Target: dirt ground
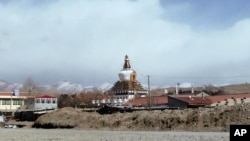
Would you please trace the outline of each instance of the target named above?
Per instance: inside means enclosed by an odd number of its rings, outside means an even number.
[[[17,129],[6,129],[0,128],[0,141],[216,141],[229,141],[229,133],[225,132],[173,132],[169,131],[165,132],[139,131],[106,131],[96,130],[62,129],[33,129],[35,128],[25,129],[21,128]]]
[[[214,140],[219,141],[229,141],[229,130],[230,124],[250,124],[250,105],[235,105],[237,106],[210,108],[201,108],[195,109],[175,110],[153,111],[138,111],[129,113],[120,113],[101,115],[95,112],[88,113],[68,107],[56,110],[56,111],[46,114],[38,118],[34,123],[28,122],[24,123],[24,122],[17,124],[24,124],[24,128],[8,129],[0,128],[0,141],[13,141],[17,140],[28,141],[66,141],[70,140],[79,141],[137,141],[139,140],[144,141],[156,141],[160,140],[165,141],[210,141]],[[32,124],[34,128],[31,128]]]
[[[34,124],[34,127],[41,128],[68,128],[100,130],[120,130],[127,131],[131,130],[144,131],[178,131],[217,132],[224,132],[229,131],[230,124],[250,124],[250,105],[238,105],[236,106],[232,106],[212,108],[201,108],[195,109],[175,110],[153,111],[139,111],[128,113],[119,113],[103,115],[94,112],[90,113],[78,111],[73,108],[68,108],[70,107],[60,109],[51,113],[46,114],[37,119]]]

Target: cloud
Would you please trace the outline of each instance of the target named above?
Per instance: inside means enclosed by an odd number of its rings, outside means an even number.
[[[194,25],[184,21],[173,21],[170,17],[166,16],[166,11],[172,13],[172,17],[177,16],[175,11],[188,10],[192,5],[184,3],[180,5],[169,6],[170,10],[162,5],[160,1],[134,1],[122,0],[118,1],[112,0],[104,1],[100,0],[92,1],[63,1],[58,0],[52,1],[46,1],[39,3],[31,0],[29,1],[14,1],[0,4],[0,19],[1,23],[0,30],[0,58],[2,61],[0,73],[0,78],[12,81],[21,81],[30,76],[42,83],[49,83],[61,80],[67,80],[82,83],[86,85],[96,85],[107,81],[112,83],[118,79],[117,74],[122,67],[124,57],[127,53],[131,60],[132,67],[136,69],[141,77],[139,79],[145,83],[144,77],[148,74],[155,78],[155,84],[164,85],[181,81],[195,81],[195,83],[215,83],[227,81],[224,75],[228,76],[244,74],[250,76],[247,70],[249,70],[249,42],[248,38],[250,33],[250,20],[246,17],[238,20],[231,25],[220,29],[216,28],[213,30],[202,28],[196,29]],[[208,82],[197,78],[204,78],[202,77],[215,78]],[[245,78],[238,81],[246,81],[250,77]]]
[[[160,1],[163,6],[165,10],[165,12],[164,17],[165,17],[169,20],[171,20],[177,22],[183,22],[194,25],[195,29],[204,28],[211,30],[213,30],[224,29],[234,25],[235,23],[236,22],[250,16],[249,14],[250,10],[250,9],[246,7],[249,7],[250,3],[248,0],[219,0],[221,1],[213,0],[208,0],[210,1],[202,0],[197,1],[195,0],[188,0],[190,1],[182,0],[174,0],[176,1],[168,0],[160,0]]]

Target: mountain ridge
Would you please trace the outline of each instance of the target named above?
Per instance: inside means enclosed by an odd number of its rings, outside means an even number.
[[[81,84],[69,82],[70,81],[59,81],[53,84],[49,85],[41,85],[29,84],[27,87],[27,84],[11,83],[8,82],[3,80],[0,80],[0,91],[5,92],[14,91],[12,90],[18,89],[22,91],[36,90],[36,92],[45,93],[57,93],[61,94],[65,93],[69,94],[84,93],[90,93],[99,92],[103,93],[103,92],[107,91],[113,87],[113,84],[106,82],[103,83],[98,86],[94,86],[88,85],[85,86]],[[216,91],[222,93],[220,94],[225,94],[246,93],[250,93],[250,84],[247,83],[237,84],[217,85],[212,85],[196,86],[191,83],[186,82],[184,83],[180,83],[179,88],[182,89],[191,89],[192,86],[195,89],[199,89],[207,91]],[[166,85],[164,86],[150,86],[150,90],[155,91],[159,90],[158,91],[163,94],[165,89],[170,89],[175,90],[176,86]],[[142,84],[143,88],[147,90],[148,89],[148,85],[146,84]],[[31,85],[30,87],[28,86]]]

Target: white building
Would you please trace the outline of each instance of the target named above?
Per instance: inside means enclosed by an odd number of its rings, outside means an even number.
[[[12,92],[0,92],[0,111],[9,112],[13,112],[20,108],[21,106],[25,104],[25,100],[31,96],[27,95],[29,94],[25,92],[19,92],[19,90],[15,90]]]
[[[43,95],[41,96],[35,97],[34,102],[34,108],[35,110],[39,110],[42,109],[40,110],[47,109],[57,109],[58,107],[57,101],[57,97],[55,97],[47,95]]]

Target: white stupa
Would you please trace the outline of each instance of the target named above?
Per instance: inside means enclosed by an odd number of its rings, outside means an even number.
[[[118,74],[120,80],[118,80],[110,90],[109,93],[112,97],[112,104],[116,105],[120,105],[124,104],[130,100],[135,98],[136,96],[139,97],[145,97],[145,96],[148,92],[146,89],[145,91],[139,82],[138,82],[136,77],[137,75],[135,70],[131,69],[131,67],[128,56],[126,54],[125,58],[123,68]]]
[[[118,75],[120,79],[120,81],[126,81],[135,80],[136,71],[135,73],[135,71],[131,69],[131,67],[127,54],[125,57],[125,60],[123,68],[119,73]]]
[[[93,100],[92,103],[95,104],[105,104],[109,105],[116,106],[126,105],[127,102],[135,98],[140,97],[144,97],[148,94],[148,90],[145,90],[137,80],[137,75],[135,70],[131,69],[131,67],[128,56],[126,54],[123,67],[119,73],[118,71],[119,80],[115,82],[115,83],[112,88],[107,91],[109,95],[109,98],[107,99],[97,100]]]

